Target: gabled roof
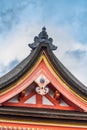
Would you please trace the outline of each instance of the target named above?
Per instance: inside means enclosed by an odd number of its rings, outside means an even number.
[[[66,67],[61,63],[55,55],[54,56],[53,50],[57,49],[57,47],[52,44],[52,39],[48,38],[48,36],[45,29],[43,29],[39,36],[34,39],[34,43],[28,45],[32,48],[32,50],[29,56],[28,56],[19,64],[12,70],[8,73],[2,77],[0,79],[0,119],[2,122],[7,120],[7,122],[10,121],[18,120],[22,121],[27,120],[27,122],[34,121],[35,123],[39,121],[45,122],[46,123],[48,121],[57,125],[59,125],[63,122],[65,126],[69,126],[68,122],[73,128],[72,124],[74,124],[78,126],[82,125],[82,129],[83,128],[85,124],[87,129],[87,87],[84,85],[68,71]],[[53,107],[43,107],[41,109],[41,106],[37,107],[29,107],[25,107],[21,105],[20,106],[21,102],[17,102],[20,104],[16,107],[17,103],[14,104],[16,105],[11,106],[11,104],[6,106],[7,105],[3,103],[8,103],[10,99],[11,99],[19,94],[25,89],[31,85],[32,81],[30,84],[29,78],[35,77],[31,75],[36,74],[37,74],[38,70],[41,69],[41,73],[43,72],[44,75],[44,66],[48,68],[46,68],[45,76],[47,76],[48,80],[55,80],[51,83],[53,83],[55,88],[60,90],[61,95],[66,96],[65,101],[71,101],[69,102],[74,104],[69,107],[72,107],[74,105],[74,109],[56,109]],[[39,64],[42,62],[44,64]],[[58,80],[58,82],[54,82]],[[66,95],[69,94],[69,96]],[[42,66],[39,65],[44,65]]]
[[[77,96],[82,98],[85,102],[85,105],[87,101],[87,87],[84,85],[71,74],[67,69],[58,59],[55,55],[54,56],[53,50],[55,50],[58,48],[51,42],[53,42],[52,38],[48,38],[48,36],[46,32],[46,30],[47,29],[43,28],[41,34],[40,32],[39,36],[34,38],[34,43],[28,45],[32,48],[32,50],[29,56],[28,56],[18,65],[12,70],[8,73],[2,77],[0,79],[0,96],[4,95],[3,94],[3,92],[7,91],[9,89],[13,87],[11,86],[17,82],[17,81],[21,80],[21,79],[27,72],[31,70],[41,56],[41,55],[46,54],[45,56],[49,61],[52,67],[55,71],[55,72],[58,76],[63,82],[63,84],[67,84],[65,85],[69,86],[70,91],[73,91],[74,94],[74,91],[76,96],[77,94]],[[86,106],[85,107],[84,109],[86,109]],[[81,101],[82,103],[82,100]]]
[[[44,51],[49,59],[53,66],[57,72],[58,73],[60,74],[61,78],[65,79],[64,80],[71,88],[72,89],[75,91],[85,99],[87,100],[87,87],[83,84],[75,77],[70,73],[67,69],[58,59],[54,54],[50,48],[49,44],[44,42],[41,42],[37,47],[36,49],[32,50],[29,56],[27,57],[19,64],[12,70],[8,73],[2,77],[0,79],[0,91],[7,89],[10,85],[16,81],[24,74],[29,70],[30,70],[37,60],[43,52]]]

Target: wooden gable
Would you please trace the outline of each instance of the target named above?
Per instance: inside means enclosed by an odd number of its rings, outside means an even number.
[[[66,82],[55,69],[51,61],[46,53],[45,49],[42,49],[44,44],[43,42],[43,44],[41,47],[41,53],[34,64],[29,71],[28,71],[23,75],[14,83],[10,86],[9,86],[7,90],[2,91],[0,101],[1,105],[8,106],[32,107],[51,108],[63,110],[72,110],[83,111],[87,111],[87,107],[86,100],[73,90],[72,89],[70,85],[66,83]],[[47,88],[49,92],[45,93],[45,91]],[[28,104],[27,100],[29,101],[30,98],[31,102],[31,103],[29,102]],[[41,83],[40,80],[44,80],[45,81]],[[48,105],[44,101],[49,102]],[[36,101],[33,100],[34,97]],[[40,92],[40,91],[42,91],[41,95]],[[37,90],[38,88],[38,92]],[[14,99],[14,103],[13,101]],[[27,103],[25,103],[26,101]],[[34,102],[36,103],[33,103]]]

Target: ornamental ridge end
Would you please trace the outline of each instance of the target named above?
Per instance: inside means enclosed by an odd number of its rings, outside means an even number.
[[[34,42],[32,44],[28,44],[28,45],[32,50],[36,49],[39,44],[43,42],[49,44],[50,49],[52,50],[56,50],[57,48],[57,46],[53,45],[53,39],[48,37],[48,34],[47,34],[45,26],[41,29],[43,30],[39,33],[39,35],[34,37]]]

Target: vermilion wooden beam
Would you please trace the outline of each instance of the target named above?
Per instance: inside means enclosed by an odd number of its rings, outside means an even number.
[[[15,103],[11,102],[8,102],[10,101],[3,103],[3,105],[8,106],[14,106],[27,107],[34,107],[41,108],[39,107],[46,108],[51,108],[65,110],[75,110],[74,107],[68,106],[60,106],[59,101],[58,101],[53,97],[52,97],[48,94],[44,95],[53,105],[54,106],[48,105],[46,105],[42,104],[42,96],[39,94],[35,92],[35,87],[34,90],[31,91],[28,95],[23,97],[23,100],[21,97],[21,99],[18,103],[14,102]],[[28,103],[30,104],[26,103],[25,105],[25,101],[32,97],[32,96],[36,95],[36,104],[32,104]]]
[[[35,90],[34,90],[31,92],[26,96],[22,99],[21,103],[23,103],[30,98],[36,94]]]
[[[58,106],[58,101],[53,98],[48,94],[45,95],[47,99],[48,99],[56,106]]]
[[[36,94],[36,105],[38,105],[42,106],[42,96],[38,94]]]

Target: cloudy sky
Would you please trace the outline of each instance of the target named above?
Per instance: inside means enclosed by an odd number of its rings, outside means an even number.
[[[0,0],[0,76],[2,76],[8,72],[9,71],[26,57],[30,52],[30,48],[28,47],[28,43],[32,43],[33,41],[34,36],[38,34],[43,26],[46,26],[47,30],[49,36],[53,38],[54,42],[54,44],[58,46],[58,49],[54,52],[56,55],[65,66],[82,82],[87,86],[87,77],[86,79],[87,73],[87,22],[87,0]]]

